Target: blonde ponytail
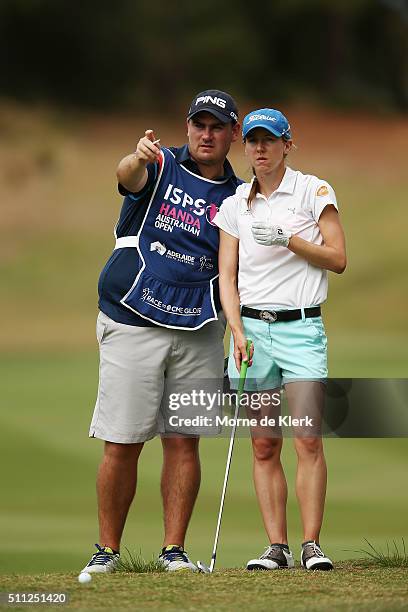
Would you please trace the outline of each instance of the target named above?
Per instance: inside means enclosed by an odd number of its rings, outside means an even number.
[[[251,210],[252,201],[254,200],[258,191],[258,180],[256,176],[254,176],[250,192],[248,196],[247,205],[248,210]]]

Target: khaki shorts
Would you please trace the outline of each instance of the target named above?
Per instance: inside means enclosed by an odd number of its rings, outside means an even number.
[[[88,436],[116,443],[133,443],[144,442],[160,434],[200,435],[202,429],[169,427],[169,403],[166,399],[168,381],[172,381],[178,391],[187,390],[191,381],[197,379],[212,380],[216,386],[222,385],[224,353],[223,340],[225,329],[225,320],[222,315],[220,320],[209,323],[199,330],[189,331],[170,329],[159,327],[139,327],[117,323],[100,311],[97,321],[97,335],[100,351],[99,384],[95,408]]]

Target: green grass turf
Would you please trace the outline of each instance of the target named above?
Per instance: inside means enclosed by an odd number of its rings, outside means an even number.
[[[0,539],[3,553],[0,557],[0,573],[28,573],[76,570],[85,564],[97,539],[96,502],[94,481],[102,446],[100,441],[87,439],[87,431],[95,397],[97,374],[97,354],[85,353],[76,355],[17,356],[0,359],[0,365],[3,377],[0,425],[2,436],[0,455],[2,498],[0,509]],[[406,468],[408,439],[363,440],[330,439],[325,442],[329,473],[329,484],[322,544],[336,560],[360,556],[364,537],[379,547],[407,535],[405,515],[408,499]],[[239,567],[267,544],[252,485],[250,444],[248,439],[240,438],[236,442],[221,535],[218,562],[219,567]],[[145,446],[140,464],[138,493],[127,522],[123,544],[136,552],[141,550],[146,559],[157,553],[161,545],[162,525],[159,483],[161,460],[160,442],[155,440]],[[187,539],[187,548],[192,558],[208,562],[212,545],[228,443],[227,439],[213,440],[202,440],[202,485]],[[295,460],[291,440],[285,440],[284,458],[290,489],[288,512],[290,542],[297,558],[302,537],[296,500],[293,491]]]
[[[0,590],[4,592],[66,592],[70,602],[65,606],[47,606],[47,609],[108,610],[132,609],[153,610],[205,610],[228,611],[235,609],[254,611],[273,609],[291,612],[311,611],[322,612],[329,610],[345,612],[363,611],[368,612],[406,610],[408,605],[408,571],[401,569],[384,569],[349,562],[338,565],[338,571],[310,573],[300,569],[271,572],[255,572],[249,573],[239,569],[218,571],[211,576],[186,573],[170,574],[124,574],[95,577],[90,584],[80,585],[76,580],[76,575],[72,573],[30,576],[0,576]],[[20,605],[19,610],[28,608]]]

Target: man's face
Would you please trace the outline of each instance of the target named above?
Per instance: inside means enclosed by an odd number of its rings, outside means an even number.
[[[220,121],[213,115],[207,112],[200,112],[187,121],[187,131],[190,155],[197,163],[207,165],[215,165],[223,163],[229,151],[232,142],[237,140],[239,132],[239,124],[233,124],[229,122],[225,124]]]

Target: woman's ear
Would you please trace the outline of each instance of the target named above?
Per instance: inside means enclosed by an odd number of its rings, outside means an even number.
[[[292,147],[293,143],[293,141],[291,140],[285,140],[284,143],[284,155],[287,155],[290,151]]]

